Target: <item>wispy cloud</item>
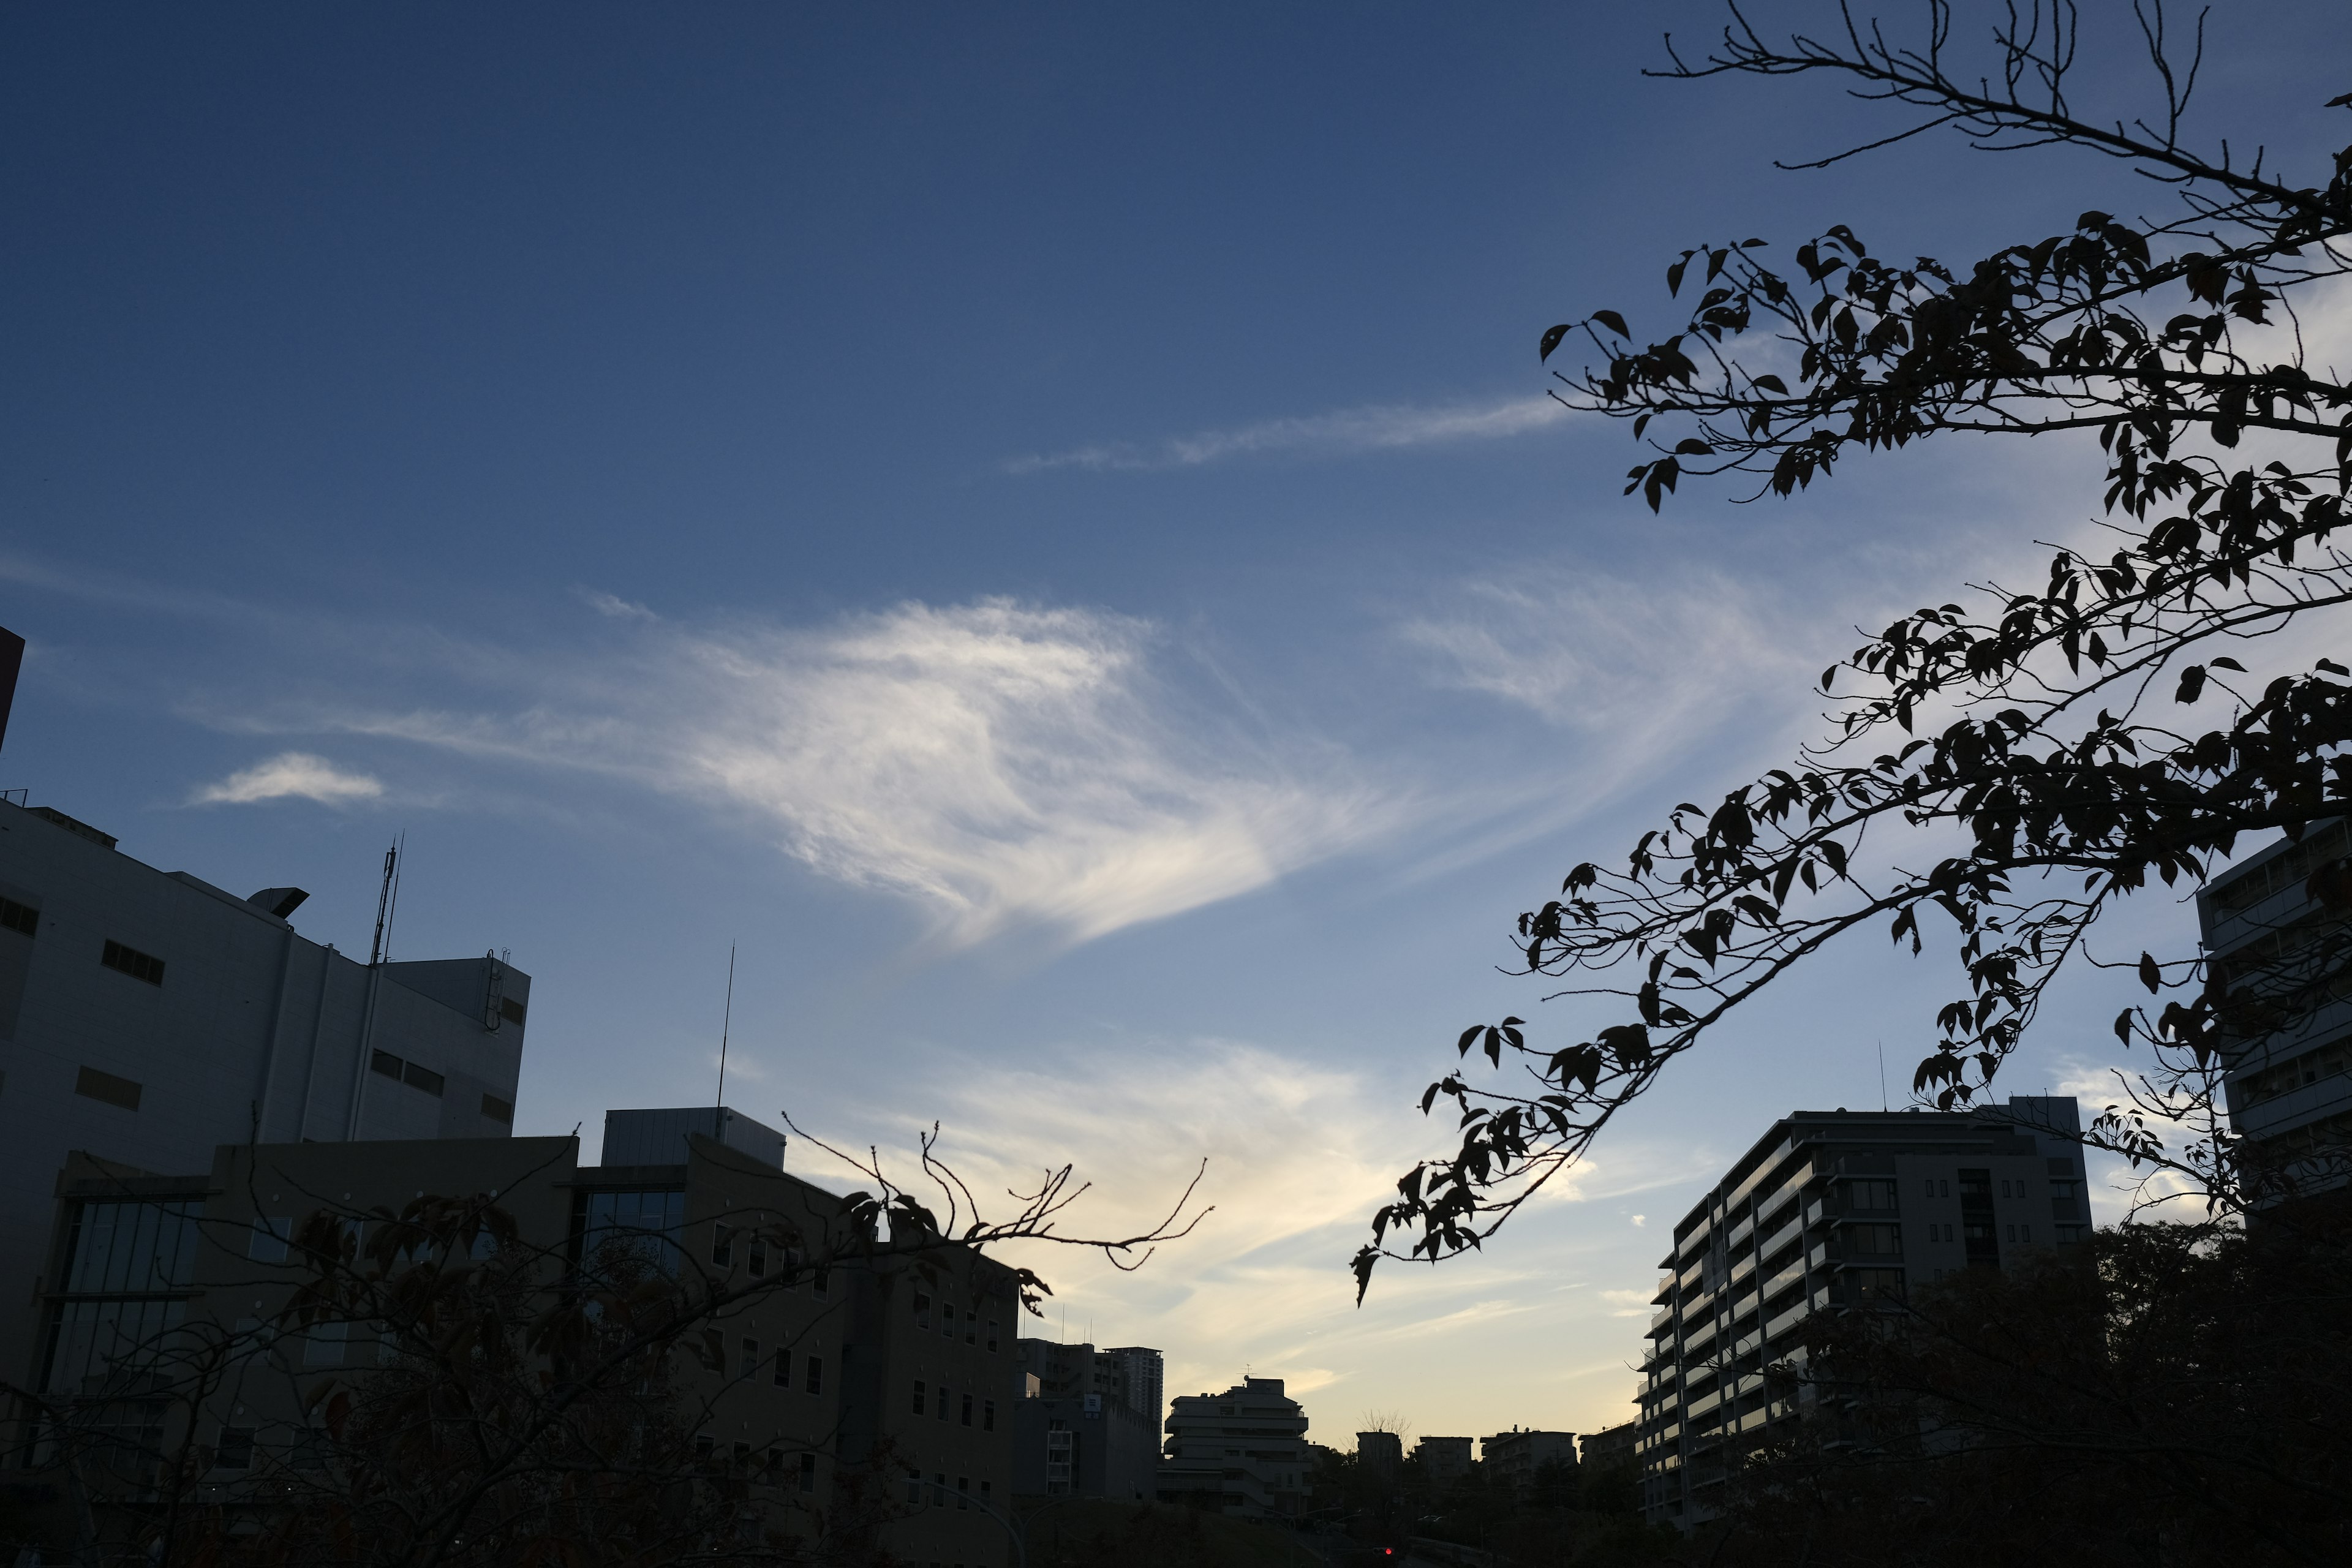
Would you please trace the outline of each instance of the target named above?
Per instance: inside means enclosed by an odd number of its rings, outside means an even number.
[[[1429,407],[1375,405],[1308,416],[1273,419],[1242,426],[1168,438],[1150,444],[1111,443],[1005,459],[1000,466],[1007,474],[1026,475],[1059,469],[1139,471],[1197,467],[1239,457],[1281,453],[1326,456],[1507,437],[1559,424],[1570,411],[1552,398],[1538,396],[1483,404]]]
[[[369,774],[345,771],[322,757],[302,752],[287,752],[194,791],[191,804],[249,804],[299,797],[331,805],[380,798],[384,793],[382,783]]]
[[[608,592],[592,589],[583,586],[573,590],[581,601],[597,613],[609,618],[623,620],[652,620],[659,618],[646,605],[624,599]]]
[[[1052,927],[1076,942],[1234,896],[1391,829],[1404,818],[1402,795],[1366,782],[1336,751],[1263,740],[1223,714],[1191,704],[1154,672],[1152,626],[1111,614],[989,600],[953,607],[910,604],[813,629],[755,626],[698,631],[644,620],[624,652],[533,662],[510,654],[499,667],[517,705],[502,710],[318,711],[282,722],[405,739],[459,752],[606,773],[748,816],[791,855],[828,878],[908,895],[930,914],[947,942],[964,945],[1015,925]]]

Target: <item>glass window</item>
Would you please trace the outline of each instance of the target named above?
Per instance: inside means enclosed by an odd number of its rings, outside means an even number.
[[[799,1468],[799,1489],[805,1494],[814,1492],[817,1469],[817,1456],[813,1452],[804,1452],[800,1456]]]
[[[741,1375],[747,1379],[755,1377],[761,1360],[760,1342],[755,1339],[745,1337],[740,1342],[741,1363]]]
[[[956,1506],[959,1510],[969,1510],[971,1504],[970,1498],[971,1485],[969,1477],[958,1476],[956,1482]]]
[[[996,1413],[996,1402],[992,1400],[984,1401],[982,1412],[982,1430],[992,1432],[995,1429]]]
[[[975,1404],[974,1396],[968,1392],[961,1396],[960,1422],[963,1426],[970,1426],[973,1425]]]
[[[733,1230],[725,1225],[714,1225],[710,1260],[714,1267],[725,1268],[731,1264]]]
[[[768,1257],[767,1244],[764,1237],[755,1236],[750,1239],[747,1254],[747,1268],[749,1275],[755,1279],[763,1277],[766,1271]]]
[[[939,1389],[937,1397],[934,1402],[936,1417],[943,1422],[949,1419],[950,1412],[951,1392],[947,1385],[943,1384]]]
[[[583,1258],[584,1262],[632,1255],[666,1272],[675,1272],[683,1222],[684,1194],[681,1189],[640,1191],[596,1190],[585,1194],[583,1236]]]
[[[942,1472],[934,1472],[932,1478],[931,1500],[932,1506],[946,1506],[947,1476]]]
[[[215,1450],[215,1468],[225,1469],[247,1469],[251,1468],[256,1433],[252,1427],[224,1426]]]
[[[194,1259],[198,1205],[194,1201],[172,1203],[137,1202],[92,1202],[77,1205],[69,1221],[68,1262],[63,1289],[68,1294],[133,1294],[186,1289]],[[283,1240],[278,1242],[278,1259],[286,1256]],[[273,1222],[290,1230],[288,1221]]]
[[[913,1312],[919,1328],[928,1330],[930,1326],[931,1298],[926,1293],[916,1293],[913,1298]]]
[[[986,1348],[989,1352],[995,1352],[999,1351],[1000,1331],[998,1320],[992,1319],[988,1321],[987,1330]]]
[[[774,1385],[781,1388],[791,1389],[793,1383],[791,1352],[780,1350],[776,1355],[773,1368],[772,1380]]]
[[[913,1415],[919,1415],[926,1414],[926,1383],[921,1379],[913,1380],[911,1410]]]
[[[811,1355],[806,1358],[804,1388],[807,1394],[815,1395],[822,1394],[824,1382],[824,1361],[820,1356]]]
[[[920,1505],[923,1500],[922,1473],[918,1468],[908,1468],[905,1473],[906,1494],[905,1500],[911,1505]]]

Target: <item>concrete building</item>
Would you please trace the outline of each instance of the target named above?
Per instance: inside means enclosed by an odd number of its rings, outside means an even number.
[[[1157,1497],[1160,1501],[1213,1506],[1234,1516],[1290,1518],[1301,1513],[1311,1479],[1305,1437],[1309,1424],[1300,1405],[1286,1396],[1282,1379],[1250,1377],[1223,1392],[1172,1399],[1166,1423],[1165,1459],[1157,1474]]]
[[[1578,1464],[1576,1434],[1561,1431],[1516,1429],[1483,1438],[1480,1445],[1482,1465],[1488,1479],[1523,1491],[1533,1485],[1538,1469],[1552,1464],[1572,1468]]]
[[[1583,1436],[1580,1446],[1581,1463],[1586,1466],[1604,1468],[1635,1462],[1641,1425],[1638,1419],[1619,1424]]]
[[[2314,826],[2300,843],[2279,842],[2217,878],[2198,894],[2200,921],[2212,975],[2234,998],[2273,1001],[2280,1013],[2279,1026],[2248,1037],[2224,1034],[2225,1094],[2231,1123],[2261,1161],[2263,1179],[2283,1196],[2343,1186],[2352,1176],[2352,994],[2334,975],[2346,966],[2347,919],[2311,895],[2312,875],[2352,855],[2352,826],[2342,820]]]
[[[1435,1483],[1447,1483],[1465,1479],[1472,1473],[1474,1439],[1466,1436],[1424,1436],[1416,1443],[1412,1457],[1426,1480]]]
[[[503,1138],[510,1130],[530,997],[530,978],[494,956],[368,965],[300,936],[289,920],[307,897],[299,888],[271,887],[242,897],[184,871],[162,872],[119,851],[114,837],[52,808],[0,803],[0,1344],[13,1359],[28,1340],[58,1174],[72,1150],[146,1172],[206,1171],[223,1143]]]
[[[1711,1500],[1744,1448],[1795,1409],[1767,1395],[1762,1369],[1790,1355],[1798,1328],[1816,1311],[1870,1309],[1965,1268],[1999,1266],[2081,1239],[2088,1224],[2082,1148],[2068,1136],[2080,1127],[2074,1100],[2018,1097],[1969,1113],[1799,1111],[1774,1124],[1677,1225],[1656,1295],[1638,1402],[1644,1517],[1687,1527],[1711,1516]]]
[[[737,1285],[775,1279],[711,1323],[699,1363],[682,1363],[699,1453],[746,1485],[746,1506],[768,1527],[807,1537],[847,1476],[881,1468],[864,1492],[890,1500],[877,1544],[901,1561],[982,1565],[1010,1562],[1012,1326],[1018,1305],[1012,1271],[951,1247],[911,1258],[883,1253],[808,1270],[800,1259],[855,1226],[836,1195],[785,1173],[753,1149],[782,1145],[772,1131],[730,1111],[730,1143],[668,1130],[669,1111],[611,1113],[607,1152],[671,1158],[582,1167],[573,1137],[223,1146],[203,1176],[159,1176],[77,1152],[64,1174],[33,1386],[106,1419],[163,1407],[121,1397],[132,1357],[165,1325],[205,1321],[256,1346],[199,1416],[198,1440],[221,1460],[205,1480],[222,1500],[301,1457],[308,1394],[318,1382],[397,1359],[370,1324],[331,1324],[276,1342],[257,1337],[299,1282],[287,1248],[310,1212],[352,1217],[430,1194],[491,1193],[534,1254],[591,1270],[614,1249]]]
[[[1160,1351],[1148,1346],[1111,1347],[1098,1353],[1117,1363],[1127,1405],[1146,1418],[1155,1435],[1160,1431],[1165,1412],[1164,1385],[1164,1358]]]
[[[1400,1434],[1383,1431],[1356,1433],[1356,1452],[1360,1465],[1368,1475],[1393,1479],[1401,1471],[1403,1462],[1402,1440]]]

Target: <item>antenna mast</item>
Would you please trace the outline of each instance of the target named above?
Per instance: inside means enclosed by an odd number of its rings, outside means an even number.
[[[386,941],[396,882],[399,847],[397,842],[386,850],[380,886],[379,903],[369,964],[372,969],[384,961],[387,955]]]
[[[730,959],[722,1026],[722,1043],[719,1076],[718,1098],[714,1107],[714,1139],[723,1142],[724,1081],[729,1037],[731,1028],[731,988],[736,959],[736,945],[730,942]]]
[[[1877,1045],[1879,1074],[1881,1079],[1882,1096],[1882,1111],[1889,1110],[1885,1080],[1883,1039]]]

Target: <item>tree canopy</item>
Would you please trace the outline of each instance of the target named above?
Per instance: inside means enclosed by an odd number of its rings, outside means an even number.
[[[2046,582],[1979,584],[1895,619],[1822,672],[1832,713],[1819,744],[1708,804],[1679,803],[1618,860],[1579,863],[1515,925],[1511,969],[1622,1009],[1588,1039],[1547,1043],[1517,1016],[1467,1028],[1454,1044],[1459,1062],[1422,1097],[1458,1113],[1459,1147],[1405,1173],[1354,1262],[1360,1295],[1381,1257],[1436,1260],[1476,1246],[1743,1004],[1846,935],[1882,932],[1914,953],[1945,952],[1958,973],[1911,1081],[1920,1102],[1949,1110],[1981,1102],[2061,972],[2090,963],[2084,939],[2104,910],[2152,883],[2193,889],[2256,834],[2304,831],[2352,807],[2352,668],[2280,634],[2352,598],[2352,566],[2336,538],[2352,475],[2352,385],[2315,359],[2303,307],[2347,271],[2352,145],[2315,171],[2192,143],[2182,130],[2206,39],[2179,37],[2157,4],[2134,5],[2158,96],[2153,113],[2125,123],[2080,117],[2068,98],[2078,18],[2064,1],[1992,11],[1990,72],[1975,75],[1946,0],[1928,0],[1912,43],[1846,10],[1834,35],[1767,37],[1738,10],[1704,58],[1674,52],[1659,76],[1825,77],[1910,119],[1870,144],[1793,166],[1821,168],[1924,134],[1958,135],[1982,151],[2049,159],[2053,148],[2106,155],[2143,174],[2161,210],[2145,217],[2087,210],[2067,232],[1990,244],[1973,260],[1892,259],[1843,224],[1796,247],[1785,264],[1761,237],[1727,238],[1685,250],[1664,271],[1680,324],[1654,340],[1606,308],[1541,333],[1556,397],[1571,408],[1627,422],[1644,452],[1624,486],[1655,512],[1693,480],[1728,481],[1746,498],[1789,497],[1832,478],[1843,461],[1936,437],[2095,434],[2105,466],[2101,544],[2053,546]],[[2117,1037],[2153,1053],[2090,1136],[2144,1165],[2179,1172],[2222,1207],[2261,1201],[2267,1182],[2220,1114],[2218,1074],[2230,1047],[2321,1002],[2347,965],[2340,920],[2306,932],[2269,979],[2210,972],[2191,941],[2128,966],[2161,1005],[2126,1009]],[[2334,906],[2352,891],[2331,860],[2312,883]]]

